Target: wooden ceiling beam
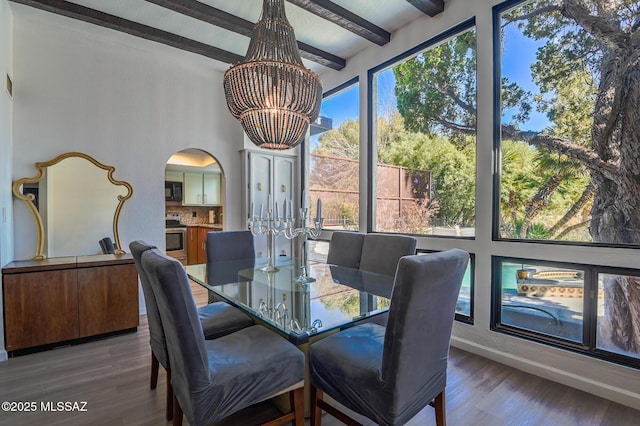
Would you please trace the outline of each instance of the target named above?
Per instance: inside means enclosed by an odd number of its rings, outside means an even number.
[[[415,7],[422,12],[432,17],[444,11],[444,0],[405,0],[409,3]]]
[[[254,26],[252,22],[226,12],[195,0],[146,0],[146,1],[163,7],[184,15],[225,29],[245,36],[250,37]],[[347,62],[344,59],[332,54],[299,41],[297,41],[301,56],[304,58],[336,70],[340,70],[344,68]]]
[[[385,30],[366,20],[346,9],[328,0],[286,0],[295,5],[354,33],[355,34],[381,46],[389,42],[391,38],[391,34]]]
[[[225,63],[235,63],[241,61],[243,57],[234,53],[193,40],[122,18],[80,5],[61,0],[9,0],[15,3],[22,4],[60,15],[119,31],[142,38],[201,55]]]

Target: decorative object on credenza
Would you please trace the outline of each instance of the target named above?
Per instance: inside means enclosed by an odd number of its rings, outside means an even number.
[[[303,235],[305,239],[305,244],[303,254],[306,250],[306,238],[309,236],[314,239],[318,237],[322,230],[323,221],[322,214],[322,202],[318,198],[317,205],[316,216],[313,221],[313,227],[309,226],[308,208],[301,208],[299,218],[299,226],[295,226],[297,221],[293,213],[293,204],[291,200],[284,200],[282,204],[282,216],[278,210],[278,202],[272,203],[271,196],[269,196],[265,215],[264,205],[260,205],[259,215],[255,216],[254,206],[251,202],[250,215],[247,223],[249,228],[254,236],[261,235],[267,235],[267,265],[261,269],[266,272],[274,272],[279,270],[274,264],[275,242],[275,236],[282,235],[288,239],[292,239],[298,236]],[[303,262],[302,266],[303,270],[302,276],[306,276],[307,264],[306,254],[304,254]]]
[[[226,71],[223,82],[226,100],[230,111],[241,123],[250,140],[259,147],[278,150],[291,148],[299,144],[303,139],[310,123],[318,117],[322,95],[322,88],[319,76],[304,67],[298,50],[294,32],[285,15],[284,0],[264,0],[261,18],[254,26],[249,46],[244,60]]]

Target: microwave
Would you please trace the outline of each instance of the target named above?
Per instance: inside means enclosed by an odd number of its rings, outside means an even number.
[[[182,202],[182,194],[183,182],[175,182],[165,181],[165,202]]]

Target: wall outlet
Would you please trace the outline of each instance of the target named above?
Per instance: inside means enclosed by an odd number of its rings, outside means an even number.
[[[193,218],[197,217],[197,212],[195,211],[192,212],[192,217],[195,217]]]

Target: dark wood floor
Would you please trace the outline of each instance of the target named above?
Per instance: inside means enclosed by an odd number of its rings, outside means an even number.
[[[34,402],[37,410],[33,412],[0,412],[0,425],[167,425],[164,419],[165,387],[165,374],[161,371],[158,388],[152,392],[149,388],[150,353],[146,317],[142,316],[138,332],[88,343],[12,358],[0,364],[0,401]],[[450,357],[446,403],[449,426],[486,425],[606,425],[619,426],[640,424],[640,411],[635,410],[516,370],[463,351],[453,348]],[[269,404],[263,405],[223,422],[225,426],[255,424],[254,419],[268,416],[273,409]],[[78,402],[86,401],[86,412],[42,412],[41,403]],[[435,425],[433,408],[427,407],[408,424],[412,426]],[[207,298],[205,294],[194,288],[197,301],[201,303]],[[322,423],[328,426],[340,424],[334,419],[325,417]]]

